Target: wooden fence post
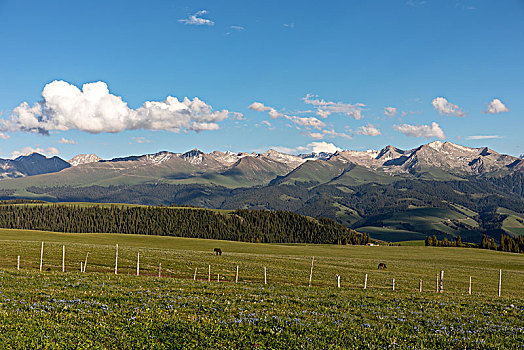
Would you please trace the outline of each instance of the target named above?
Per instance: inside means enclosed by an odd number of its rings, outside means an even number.
[[[80,265],[80,272],[83,272],[83,263],[81,260]]]
[[[311,269],[309,278],[309,282],[308,287],[311,287],[312,279],[313,270],[314,262],[314,257],[312,258]]]
[[[501,295],[501,283],[502,275],[502,271],[503,270],[499,269],[499,277],[498,292],[498,297],[502,296]]]
[[[161,278],[161,261],[159,264],[159,268],[158,277]]]
[[[195,268],[193,279],[195,281],[196,280],[197,272],[197,268]]]
[[[395,279],[393,279],[392,282],[392,291],[395,291]]]
[[[217,274],[217,282],[220,282],[220,274]]]
[[[42,241],[41,247],[40,264],[40,272],[42,272],[43,266],[43,256],[44,246],[44,242]]]
[[[473,277],[469,276],[469,283],[468,294],[471,295],[472,287],[472,278]]]
[[[367,289],[367,286],[368,274],[365,274],[364,289]]]
[[[138,251],[137,256],[137,260],[136,275],[139,276],[140,272],[140,254]]]
[[[89,253],[90,252],[87,252],[85,262],[83,267],[83,271],[85,274],[86,270],[87,264]]]
[[[337,284],[337,288],[340,288],[340,275],[336,274]]]
[[[116,244],[116,249],[115,264],[115,275],[118,274],[118,244]]]
[[[265,266],[264,269],[264,284],[267,284],[267,270]]]
[[[439,291],[439,275],[437,272],[436,277],[436,293],[440,292]]]
[[[211,280],[211,268],[209,264],[208,266],[208,282],[212,281]]]
[[[444,270],[441,270],[440,275],[440,293],[443,293],[444,291],[444,286],[443,282],[444,276]]]
[[[62,264],[62,272],[65,272],[65,245],[63,245]]]
[[[419,290],[420,294],[422,292],[422,288],[423,282],[421,278],[419,281]]]
[[[238,283],[239,271],[239,267],[237,264],[236,268],[236,272],[235,283]]]

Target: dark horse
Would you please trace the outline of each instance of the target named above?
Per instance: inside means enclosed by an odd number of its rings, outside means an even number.
[[[220,255],[222,254],[222,250],[219,248],[214,248],[214,253],[215,251],[216,255]]]
[[[378,269],[385,269],[387,268],[385,263],[379,263],[378,265]]]

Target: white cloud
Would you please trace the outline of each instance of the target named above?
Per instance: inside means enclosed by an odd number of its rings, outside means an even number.
[[[487,105],[487,109],[483,112],[485,113],[490,114],[497,114],[505,112],[507,112],[510,110],[498,99],[494,99]]]
[[[306,136],[307,135],[312,138],[317,139],[319,140],[324,138],[325,135],[323,133],[313,132],[306,132]]]
[[[264,120],[259,124],[266,125],[267,127],[271,127],[273,125],[268,121]]]
[[[361,103],[351,104],[347,103],[326,101],[322,99],[315,98],[315,95],[307,94],[302,100],[307,104],[315,106],[317,115],[323,118],[325,118],[332,114],[344,114],[357,120],[361,119],[363,117],[361,113],[362,109],[365,105]]]
[[[389,117],[393,117],[395,116],[397,112],[397,108],[393,107],[385,107],[384,110],[384,115],[385,115]]]
[[[273,149],[279,152],[290,154],[299,153],[297,152],[306,153],[311,153],[309,152],[319,153],[323,152],[328,153],[334,153],[343,150],[332,143],[329,143],[322,141],[318,142],[312,142],[305,146],[300,146],[292,148],[293,147],[277,146],[272,146],[268,148]]]
[[[0,139],[5,140],[9,139],[10,137],[11,136],[2,132],[0,132]]]
[[[465,139],[470,140],[477,140],[494,139],[500,139],[505,137],[498,135],[475,135],[473,136],[469,136]]]
[[[440,127],[438,123],[434,122],[430,125],[412,125],[406,124],[398,125],[394,125],[393,128],[407,136],[414,137],[420,137],[431,138],[435,137],[441,139],[445,139],[446,137],[443,131]]]
[[[21,156],[29,155],[34,153],[38,153],[43,154],[47,156],[53,156],[59,154],[59,150],[58,149],[54,147],[50,147],[46,149],[39,148],[39,147],[35,148],[29,147],[25,147],[21,150],[16,150],[11,153],[11,157],[14,158]]]
[[[341,149],[332,143],[328,143],[323,141],[319,142],[313,142],[307,145],[307,148],[316,153],[324,152],[327,153],[334,153],[338,151],[339,151],[343,150]]]
[[[347,139],[351,139],[353,138],[349,135],[348,134],[335,132],[335,130],[331,129],[333,130],[323,130],[322,132],[327,135],[334,137],[342,137]]]
[[[67,139],[62,137],[59,141],[57,141],[58,143],[65,144],[77,144],[77,142],[73,140],[69,140]]]
[[[179,19],[178,21],[187,25],[202,25],[213,26],[215,23],[211,20],[200,17],[198,17],[204,15],[208,12],[205,10],[201,10],[192,15],[191,15],[186,19]]]
[[[134,137],[132,138],[136,143],[141,144],[149,143],[152,142],[145,137]]]
[[[246,29],[242,26],[238,26],[235,25],[231,26],[230,27],[230,28],[238,31],[243,31]]]
[[[259,112],[268,111],[271,118],[274,119],[279,118],[284,116],[284,114],[278,112],[272,107],[266,106],[262,103],[258,102],[253,102],[248,108]]]
[[[284,118],[291,121],[296,125],[305,127],[310,128],[320,129],[325,126],[325,123],[314,117],[303,117],[291,116],[278,112],[274,107],[266,106],[262,103],[258,102],[254,102],[247,108],[260,112],[268,111],[269,116],[273,119],[280,118]]]
[[[284,25],[282,26],[292,29],[295,27],[295,23],[293,22],[289,23],[282,24]]]
[[[452,115],[460,117],[465,117],[465,114],[460,107],[447,101],[444,97],[438,97],[432,100],[432,104],[437,111],[442,115],[446,115],[450,116]]]
[[[366,126],[362,126],[357,129],[357,134],[371,136],[377,136],[381,135],[381,133],[375,126],[371,124],[367,124]]]
[[[1,130],[30,132],[43,134],[47,134],[53,130],[63,131],[70,130],[78,130],[96,134],[104,132],[115,133],[125,130],[135,130],[139,129],[154,130],[165,130],[176,132],[183,130],[193,130],[197,132],[204,130],[215,130],[219,128],[218,123],[229,117],[236,119],[242,118],[242,114],[229,112],[228,110],[215,111],[203,101],[196,97],[192,101],[187,97],[180,101],[176,97],[168,96],[165,101],[146,101],[143,106],[136,109],[130,109],[120,96],[113,95],[109,91],[106,83],[100,82],[84,84],[81,90],[75,86],[63,81],[54,81],[45,86],[42,93],[43,100],[30,106],[26,101],[14,109],[10,119],[0,119]]]
[[[321,128],[326,126],[325,123],[314,117],[302,117],[290,116],[284,115],[285,118],[291,121],[297,125],[303,126],[306,127],[311,127],[320,130]]]
[[[414,7],[419,7],[424,5],[428,2],[427,1],[419,0],[408,0],[407,2],[406,0],[406,5]]]

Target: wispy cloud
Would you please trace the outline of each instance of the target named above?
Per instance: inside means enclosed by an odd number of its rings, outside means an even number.
[[[209,12],[205,10],[201,10],[192,15],[185,19],[179,19],[178,21],[187,25],[202,25],[213,26],[215,23],[211,20],[201,17],[202,16]]]
[[[282,26],[292,29],[294,29],[295,25],[295,23],[293,22],[289,23],[282,24],[284,25]]]
[[[267,106],[262,103],[258,102],[253,102],[248,108],[259,112],[263,112],[267,111],[269,115],[272,119],[284,118],[292,122],[298,126],[302,126],[308,128],[314,128],[319,130],[326,126],[325,123],[314,117],[304,117],[290,116],[283,113],[278,112],[274,107]]]
[[[58,143],[65,144],[77,144],[77,142],[73,140],[71,140],[67,139],[63,137],[58,141],[57,141]]]
[[[438,97],[434,99],[433,98],[432,103],[433,107],[442,115],[454,116],[461,117],[465,117],[465,114],[460,107],[456,105],[451,103],[446,99],[442,97]]]
[[[363,108],[365,105],[361,103],[351,104],[347,103],[339,102],[326,101],[322,99],[318,99],[316,95],[308,94],[302,100],[307,104],[316,107],[316,114],[322,118],[326,118],[332,114],[343,114],[347,116],[355,118],[357,121],[363,117],[361,113]]]
[[[306,135],[312,138],[320,140],[324,138],[325,134],[324,133],[314,132],[306,132]]]
[[[407,6],[416,7],[420,7],[426,4],[427,2],[428,1],[420,0],[410,0],[406,1],[406,3]]]
[[[348,139],[352,139],[353,138],[349,135],[344,133],[336,132],[336,131],[332,129],[330,130],[323,130],[322,133],[329,136],[334,137],[340,137]]]
[[[497,114],[505,112],[507,112],[510,110],[498,99],[494,99],[487,105],[487,109],[483,112],[485,113],[490,114]]]
[[[373,125],[371,124],[367,124],[366,126],[362,126],[357,129],[357,134],[371,136],[377,136],[381,135],[381,134],[380,130]]]
[[[2,132],[0,132],[0,139],[5,140],[9,139],[10,137],[11,136]]]
[[[504,136],[498,135],[472,135],[474,136],[470,136],[466,137],[466,140],[478,140],[495,139],[499,139],[504,138]]]
[[[395,116],[397,112],[397,108],[393,107],[385,107],[384,110],[384,115],[386,115],[388,117],[393,117]]]
[[[414,137],[418,137],[431,138],[435,137],[441,139],[445,139],[446,137],[443,131],[440,127],[438,123],[434,122],[430,125],[409,125],[411,124],[394,125],[393,128],[407,136]]]
[[[230,28],[238,31],[244,31],[245,29],[246,28],[242,26],[238,26],[234,25],[232,26],[230,26]]]
[[[152,142],[145,137],[132,137],[133,142],[130,142],[130,144],[134,143],[141,144],[145,144],[150,143]]]

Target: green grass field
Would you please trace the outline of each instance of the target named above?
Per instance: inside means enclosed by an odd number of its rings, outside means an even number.
[[[191,348],[384,348],[390,346],[401,348],[513,348],[524,343],[524,255],[474,249],[413,246],[357,246],[257,244],[150,236],[107,234],[68,234],[32,231],[0,230],[0,348]],[[435,276],[440,269],[445,271],[444,294],[435,294]],[[119,275],[114,274],[115,246],[119,243]],[[503,270],[502,297],[497,297],[499,268]],[[61,273],[62,245],[66,246],[66,273]],[[44,244],[43,273],[39,272],[40,249],[42,240]],[[80,273],[80,262],[84,260],[89,252],[87,273]],[[311,289],[308,285],[312,256],[315,260]],[[473,276],[473,295],[467,295],[469,276]],[[136,259],[140,251],[140,276],[136,276]],[[341,289],[336,288],[335,274],[341,275]],[[214,256],[214,247],[222,248],[223,256]],[[234,283],[236,266],[239,266],[239,284]],[[377,270],[379,261],[387,264],[387,270]],[[21,260],[21,271],[16,271],[17,255]],[[423,280],[423,293],[418,293],[419,279]],[[368,275],[367,289],[363,289],[365,274]],[[160,262],[162,266],[162,278],[157,277]],[[264,266],[267,270],[267,285],[264,284]],[[208,266],[211,266],[211,282],[208,282]],[[198,280],[192,281],[196,267]],[[396,284],[395,292],[391,289],[393,278]]]

